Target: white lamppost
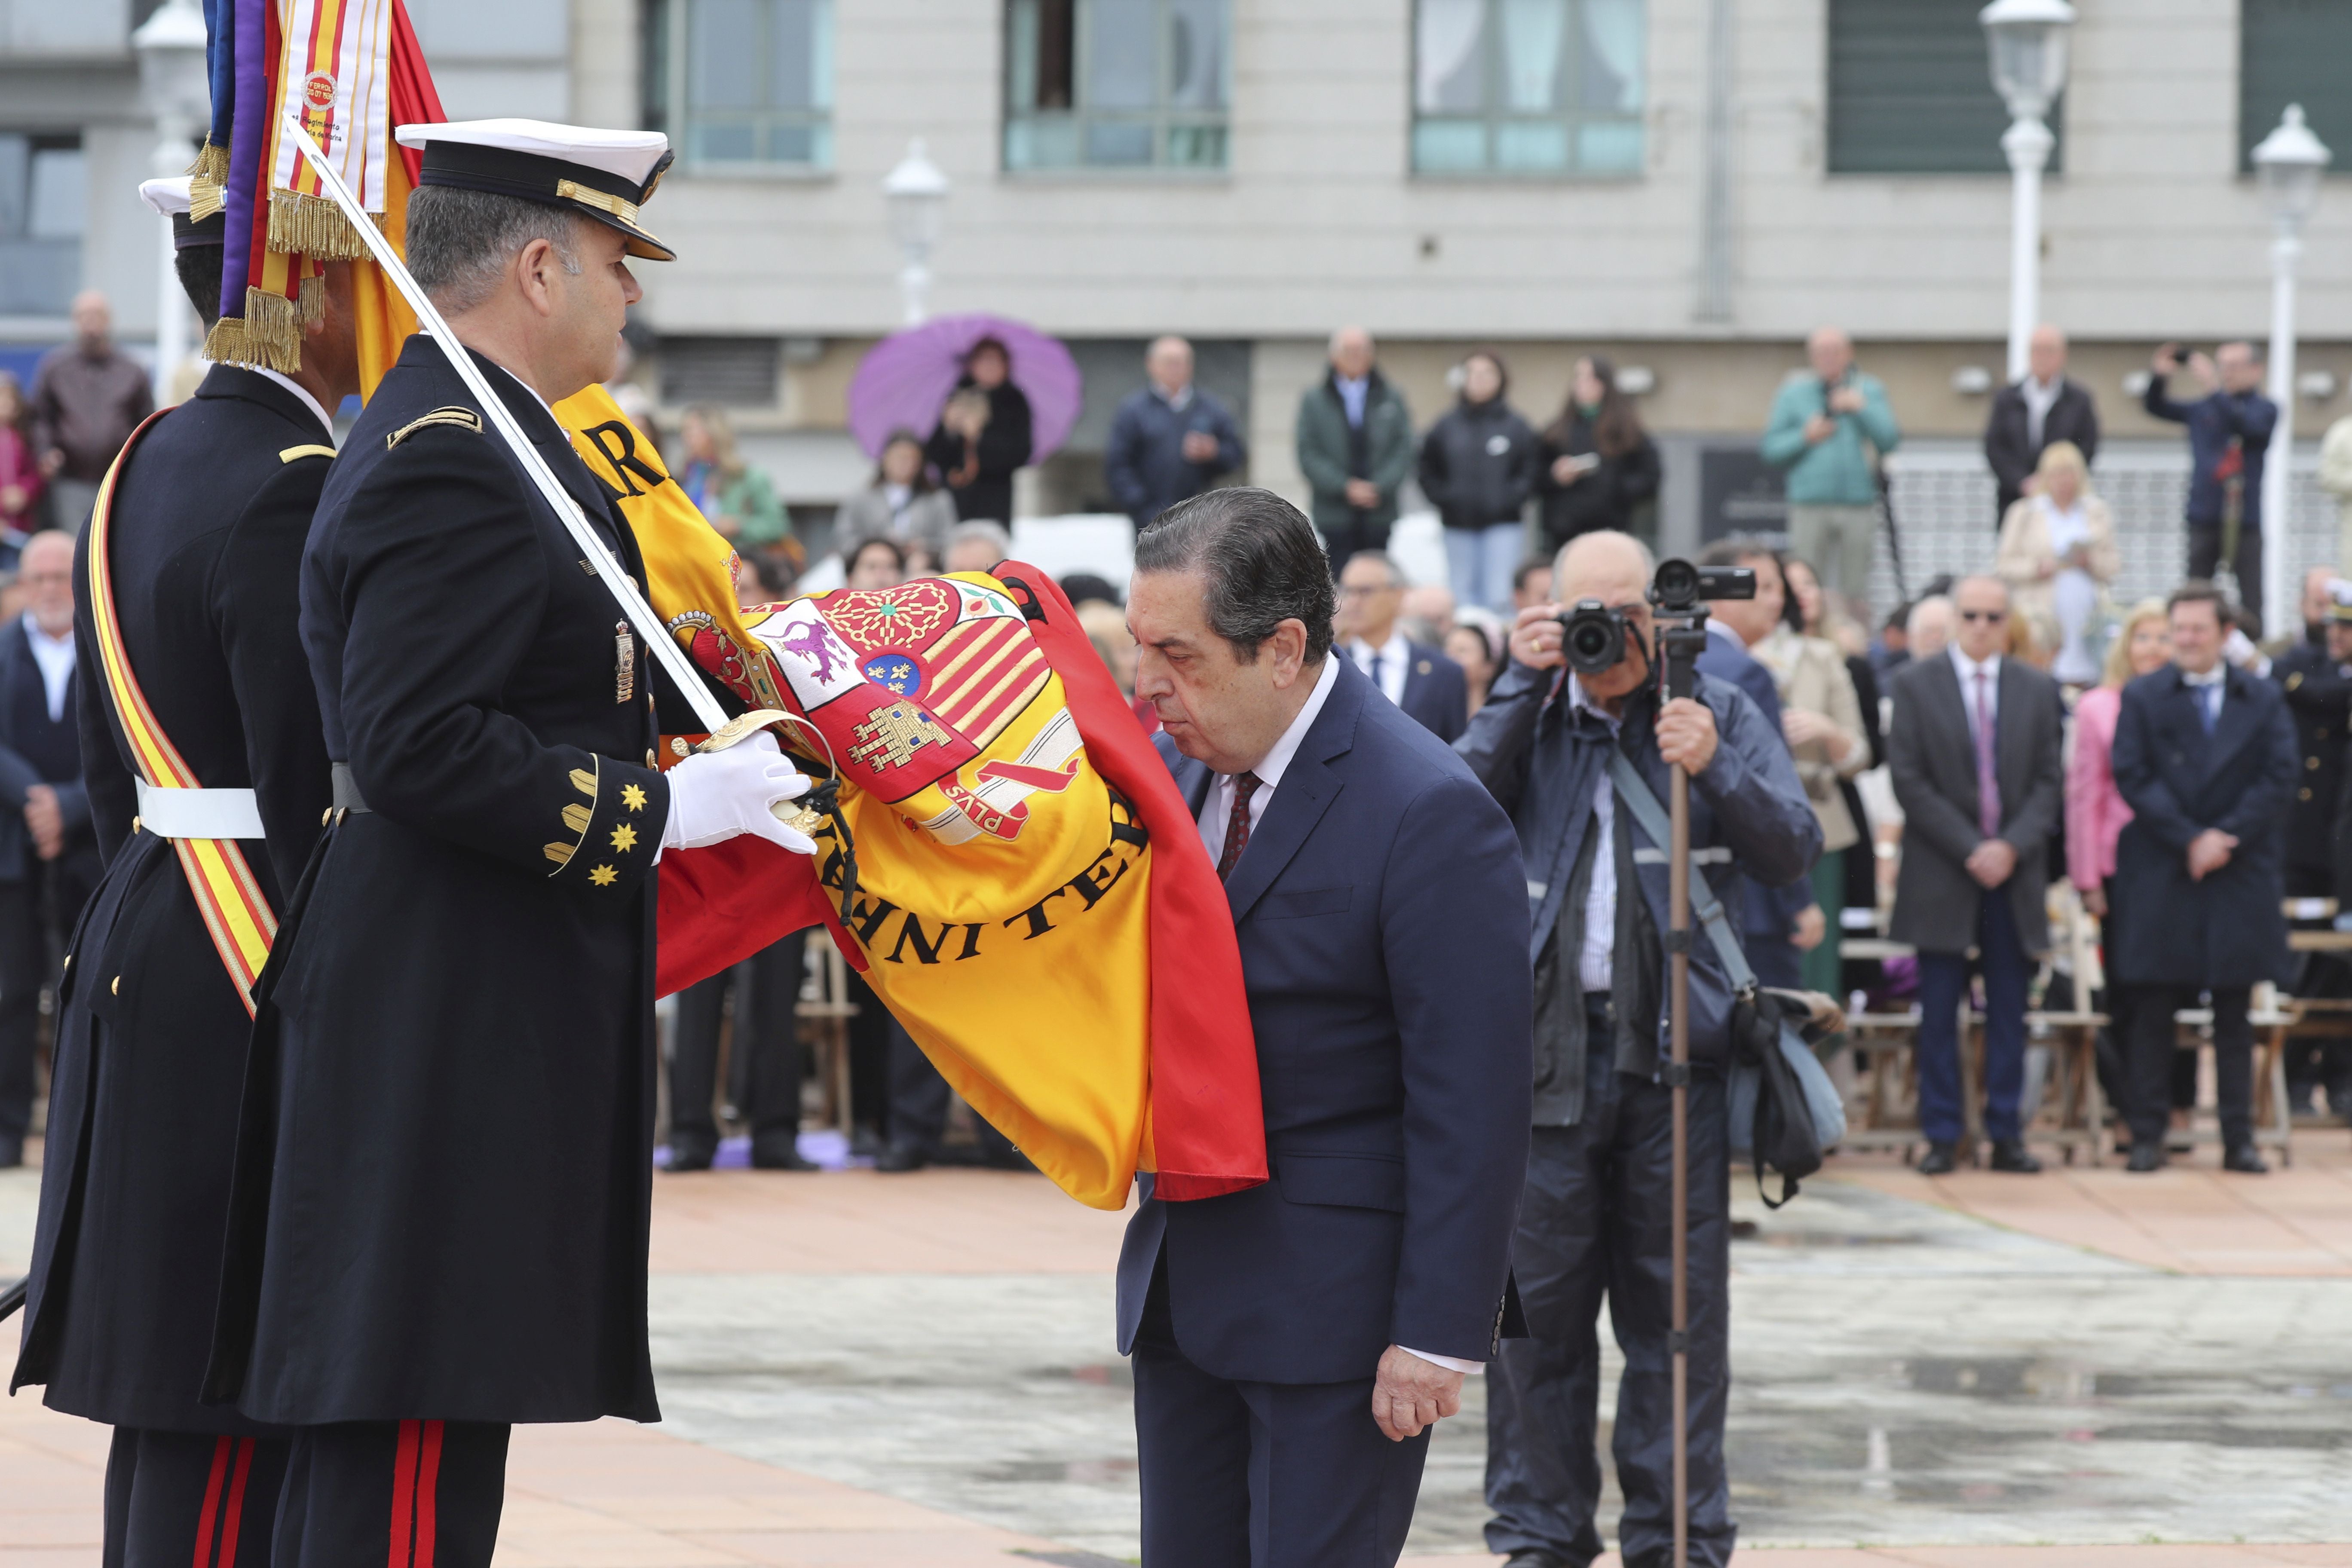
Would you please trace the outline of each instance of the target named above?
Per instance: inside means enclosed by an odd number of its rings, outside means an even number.
[[[950,184],[946,175],[927,157],[923,141],[918,137],[911,142],[906,157],[888,173],[882,184],[892,237],[901,249],[903,263],[899,279],[904,300],[904,321],[908,325],[920,324],[927,317],[927,299],[930,279],[929,257],[940,236]]]
[[[2013,384],[2028,372],[2028,343],[2040,312],[2041,179],[2055,141],[2043,118],[2064,85],[2068,68],[2068,39],[2076,15],[2066,0],[1994,0],[1979,13],[1988,39],[1991,79],[2012,118],[2000,143],[2012,171],[2012,246],[2007,377]]]
[[[209,117],[205,24],[196,0],[167,0],[133,33],[131,40],[138,56],[143,98],[157,124],[158,142],[152,159],[155,175],[168,177],[187,173],[197,130]],[[159,405],[170,398],[173,374],[190,351],[195,322],[177,277],[172,225],[160,225],[160,273],[156,303],[154,395]]]
[[[2300,104],[2289,104],[2281,121],[2251,153],[2275,229],[2272,251],[2273,289],[2269,360],[2269,395],[2277,407],[2261,496],[2264,554],[2263,592],[2269,618],[2279,618],[2288,603],[2286,548],[2294,399],[2297,298],[2296,273],[2301,249],[2301,230],[2316,204],[2322,175],[2333,154],[2308,128]]]

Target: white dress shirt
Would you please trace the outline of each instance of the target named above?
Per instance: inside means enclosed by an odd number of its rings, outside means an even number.
[[[1958,678],[1972,744],[1987,724],[1997,728],[1999,682],[2001,657],[1996,652],[1979,664],[1968,658],[1956,640],[1948,646],[1948,652]],[[1983,697],[1991,710],[1981,716],[1978,710],[1978,688],[1975,679],[1980,671],[1985,678]]]
[[[2042,446],[2047,416],[2063,389],[2064,380],[2063,374],[2045,384],[2029,375],[2019,384],[2027,408],[2029,445],[2038,450]]]
[[[2191,690],[2202,718],[2210,711],[2210,725],[2217,725],[2222,704],[2226,699],[2226,677],[2228,665],[2218,661],[2211,669],[2200,674],[2181,670],[2181,679]]]
[[[1341,399],[1347,421],[1351,427],[1360,427],[1364,422],[1369,389],[1369,375],[1352,378],[1334,374],[1334,382]]]
[[[318,419],[331,443],[333,432],[333,422],[328,412],[310,391],[281,373],[268,367],[252,367],[261,375],[295,395]]]
[[[1339,660],[1327,657],[1311,694],[1283,734],[1250,771],[1260,782],[1249,805],[1250,832],[1254,837],[1281,779],[1325,704],[1338,678]],[[1219,774],[1209,791],[1197,823],[1200,836],[1213,866],[1222,857],[1234,794],[1234,775]],[[1400,1347],[1424,1361],[1466,1374],[1481,1371],[1484,1362],[1440,1355]]]
[[[43,631],[29,610],[22,616],[22,624],[43,679],[48,716],[53,723],[64,721],[67,691],[76,663],[75,639],[70,629],[61,637],[52,637]]]
[[[1578,961],[1580,983],[1584,993],[1608,994],[1613,983],[1612,956],[1616,921],[1617,883],[1613,837],[1613,783],[1605,768],[1596,783],[1594,799],[1596,845],[1584,906],[1583,929]],[[1571,715],[1590,712],[1607,723],[1613,737],[1622,721],[1591,701],[1581,681],[1570,678]]]
[[[1401,707],[1406,683],[1409,662],[1412,657],[1410,641],[1402,631],[1392,628],[1390,637],[1376,648],[1359,638],[1350,638],[1346,651],[1362,672],[1371,678],[1392,704]],[[1371,665],[1375,653],[1381,661],[1377,675]]]

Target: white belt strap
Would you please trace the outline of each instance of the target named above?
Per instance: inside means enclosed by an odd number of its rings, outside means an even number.
[[[141,825],[144,830],[171,839],[262,839],[265,836],[255,791],[250,788],[170,788],[152,786],[142,779],[135,781]]]

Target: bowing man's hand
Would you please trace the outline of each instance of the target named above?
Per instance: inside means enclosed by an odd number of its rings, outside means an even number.
[[[1441,1419],[1459,1414],[1464,1373],[1438,1365],[1393,1344],[1384,1352],[1378,1367],[1371,1400],[1371,1414],[1381,1433],[1394,1442],[1418,1436]]]

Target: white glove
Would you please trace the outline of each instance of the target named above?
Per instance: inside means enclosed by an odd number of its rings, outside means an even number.
[[[799,854],[814,854],[814,841],[779,820],[772,809],[778,803],[796,799],[809,789],[812,782],[783,757],[772,732],[762,731],[727,750],[692,754],[666,773],[671,806],[662,832],[662,848],[703,847],[750,833]]]

